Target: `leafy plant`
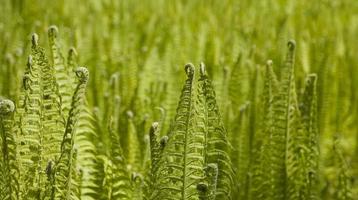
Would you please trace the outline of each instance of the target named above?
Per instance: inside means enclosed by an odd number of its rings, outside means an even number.
[[[356,43],[358,3],[352,0],[332,1],[286,1],[276,2],[241,0],[205,1],[197,0],[172,2],[146,0],[134,1],[55,1],[50,4],[40,1],[5,0],[0,8],[0,169],[0,199],[91,199],[96,200],[121,199],[136,200],[167,199],[240,200],[357,199],[358,154],[357,131],[358,108]],[[34,33],[28,41],[30,31],[41,34],[47,29],[47,39]],[[200,65],[186,64],[183,71],[181,65],[189,60]],[[296,38],[288,42],[287,49],[281,48],[289,38]],[[60,27],[48,26],[53,23]]]

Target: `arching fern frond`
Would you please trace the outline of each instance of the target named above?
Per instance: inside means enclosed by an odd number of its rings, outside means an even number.
[[[79,174],[76,168],[76,156],[77,152],[74,146],[76,136],[75,133],[76,126],[83,108],[85,96],[85,91],[89,76],[88,70],[84,67],[80,67],[75,71],[79,81],[72,100],[71,107],[69,114],[69,117],[66,124],[66,127],[61,146],[61,155],[59,159],[56,164],[55,175],[55,185],[56,189],[55,193],[55,197],[61,199],[65,199],[69,200],[76,199],[80,199],[79,184],[79,180],[78,178]]]

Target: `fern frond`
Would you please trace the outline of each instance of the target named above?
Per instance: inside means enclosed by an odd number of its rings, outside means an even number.
[[[288,182],[287,194],[288,198],[293,200],[298,199],[317,199],[318,179],[317,177],[318,173],[318,149],[316,115],[316,110],[315,75],[310,75],[307,79],[302,103],[301,104],[301,113],[297,111],[296,116],[301,117],[301,121],[296,120],[296,127],[291,127],[297,129],[292,131],[289,140],[288,153],[287,160]]]
[[[56,81],[54,75],[54,70],[49,63],[46,56],[43,48],[38,45],[38,36],[33,33],[31,52],[23,80],[23,86],[19,104],[18,115],[16,118],[17,130],[19,130],[19,147],[21,167],[21,171],[24,171],[22,178],[26,184],[23,190],[22,194],[28,198],[39,198],[44,195],[44,191],[47,180],[45,170],[48,161],[53,160],[60,152],[59,148],[53,148],[60,144],[61,133],[64,127],[62,120]]]
[[[88,70],[83,67],[79,67],[76,72],[79,82],[72,99],[71,107],[66,125],[66,127],[61,146],[61,155],[56,163],[55,176],[55,197],[61,199],[80,199],[79,185],[78,174],[76,167],[76,161],[77,151],[74,147],[75,142],[76,138],[75,132],[80,115],[82,111],[85,97],[85,91],[89,76]]]
[[[297,107],[294,79],[294,65],[295,41],[288,41],[288,51],[285,63],[282,71],[282,75],[280,83],[280,87],[277,96],[274,97],[273,110],[273,130],[270,136],[270,143],[268,150],[270,161],[270,181],[271,189],[267,199],[281,200],[286,198],[287,176],[288,172],[286,166],[288,142],[290,136],[295,129],[295,118]]]
[[[199,88],[202,87],[199,91],[199,96],[202,91],[203,98],[202,101],[206,111],[205,116],[204,125],[206,126],[204,130],[206,131],[204,148],[205,148],[205,164],[216,163],[218,167],[218,174],[216,190],[216,198],[221,199],[232,199],[232,187],[234,184],[234,174],[231,161],[229,154],[230,147],[227,135],[226,129],[224,128],[222,120],[216,100],[215,91],[211,82],[206,73],[204,64],[202,63],[200,66],[200,71]]]
[[[307,186],[306,184],[307,198],[312,199],[319,199],[319,137],[318,129],[317,110],[317,97],[316,86],[317,78],[316,74],[311,74],[306,78],[305,89],[303,95],[303,99],[300,105],[301,119],[303,127],[304,135],[307,139],[305,144],[301,144],[307,146],[307,149],[305,149],[307,152],[306,158],[307,162],[301,167],[306,169]]]
[[[272,67],[273,63],[270,59],[266,64],[265,76],[263,93],[262,98],[263,113],[262,120],[262,125],[260,131],[256,136],[255,143],[259,149],[258,154],[253,163],[253,179],[251,187],[252,196],[256,199],[265,199],[269,197],[271,192],[270,187],[270,174],[271,172],[269,167],[271,162],[269,156],[270,152],[270,148],[272,148],[271,139],[270,137],[272,133],[273,129],[273,98],[277,95],[278,89],[279,84],[275,74]]]
[[[69,76],[67,68],[65,64],[65,60],[62,54],[60,46],[58,39],[58,29],[57,27],[53,25],[48,30],[48,34],[49,44],[51,49],[50,54],[51,52],[51,63],[55,72],[54,74],[55,74],[56,81],[58,85],[58,90],[60,98],[61,105],[61,109],[63,113],[65,119],[67,119],[67,115],[70,109],[71,105],[71,96],[73,93],[72,85],[73,81],[74,80],[70,79],[74,77]]]
[[[0,100],[0,123],[1,135],[0,139],[1,145],[1,161],[0,159],[1,166],[0,175],[1,179],[0,184],[1,191],[0,192],[0,198],[4,200],[15,200],[19,199],[20,186],[19,177],[20,172],[18,167],[16,143],[13,131],[13,113],[15,109],[15,106],[13,102],[9,100]]]
[[[195,70],[193,64],[188,64],[184,67],[188,77],[183,88],[178,107],[173,127],[169,135],[169,140],[163,152],[162,158],[160,162],[160,167],[158,171],[157,189],[151,194],[151,199],[198,199],[198,192],[196,188],[198,183],[203,179],[204,175],[203,166],[204,168],[204,132],[201,127],[196,127],[196,121],[198,118],[196,117],[194,81],[194,76]]]

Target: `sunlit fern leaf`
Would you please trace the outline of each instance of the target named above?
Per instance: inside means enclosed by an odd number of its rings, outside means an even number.
[[[76,164],[77,150],[74,145],[76,138],[75,131],[77,127],[77,123],[81,114],[83,107],[84,103],[86,86],[88,81],[89,75],[88,70],[83,67],[79,67],[76,72],[79,82],[72,99],[71,108],[69,113],[65,131],[62,142],[61,147],[61,155],[56,163],[55,176],[55,197],[59,199],[63,199],[72,200],[80,199],[79,184],[79,172],[77,171]]]
[[[59,35],[57,26],[51,26],[48,30],[48,35],[49,43],[51,51],[50,50],[51,56],[51,63],[55,72],[56,81],[58,85],[58,91],[60,95],[61,99],[61,109],[65,118],[67,119],[67,116],[71,106],[71,95],[73,94],[73,90],[72,86],[73,80],[70,78],[75,78],[70,76],[69,77],[69,72],[68,67],[65,63],[65,60],[61,52],[58,36]],[[69,55],[69,59],[73,59],[71,54],[71,58]],[[74,51],[69,51],[72,52]]]
[[[20,98],[19,107],[17,114],[16,121],[19,138],[19,149],[20,155],[21,171],[25,171],[21,179],[25,182],[22,193],[27,198],[40,198],[44,193],[45,187],[47,180],[45,169],[48,161],[58,156],[60,152],[60,148],[53,148],[60,144],[62,132],[64,128],[60,113],[61,111],[56,81],[54,75],[54,70],[48,61],[43,48],[38,45],[38,36],[33,33],[31,52],[23,79],[23,86]]]
[[[251,196],[255,199],[264,199],[268,198],[270,191],[270,167],[267,167],[270,165],[269,148],[272,147],[270,137],[272,133],[273,129],[273,122],[272,118],[273,112],[273,97],[277,94],[278,88],[278,81],[272,67],[273,64],[271,60],[268,60],[266,65],[264,85],[263,93],[262,98],[262,104],[263,110],[262,123],[261,128],[259,132],[256,136],[255,143],[258,146],[259,150],[256,158],[254,158],[253,165],[253,179],[251,187]]]
[[[196,115],[195,100],[195,85],[194,76],[195,70],[193,64],[188,64],[184,67],[188,77],[183,88],[178,107],[173,127],[170,133],[168,142],[163,152],[163,154],[158,171],[158,180],[156,181],[157,187],[155,191],[151,194],[151,199],[189,199],[187,200],[198,199],[198,192],[196,188],[198,183],[203,179],[204,175],[203,166],[204,168],[204,131],[200,130],[196,127],[198,118]]]
[[[286,198],[286,186],[287,176],[286,165],[288,141],[290,134],[296,129],[293,127],[295,120],[294,120],[296,113],[296,99],[294,79],[294,63],[295,41],[288,41],[288,53],[282,70],[278,93],[274,98],[273,102],[273,122],[272,126],[273,130],[270,136],[270,144],[267,153],[269,154],[270,164],[270,181],[271,189],[267,199],[281,200]]]
[[[337,162],[337,166],[339,170],[338,169],[337,176],[338,182],[335,186],[335,199],[340,200],[353,200],[352,185],[352,178],[349,174],[349,168],[348,164],[343,155],[341,147],[338,139],[335,139],[333,148]]]
[[[17,146],[14,135],[13,130],[13,113],[15,109],[15,106],[13,102],[9,100],[0,100],[0,137],[1,147],[0,154],[1,158],[0,160],[1,164],[0,177],[0,199],[7,200],[15,200],[19,199],[20,186],[19,177],[20,172],[18,167],[16,147]]]
[[[234,183],[234,174],[231,161],[229,154],[231,146],[229,144],[226,131],[224,127],[216,100],[215,90],[214,90],[213,86],[206,73],[204,64],[202,63],[200,66],[200,71],[199,88],[202,86],[202,91],[199,90],[199,96],[201,92],[204,97],[203,102],[202,102],[205,108],[204,116],[205,136],[204,152],[205,152],[205,164],[216,163],[218,167],[218,174],[216,190],[216,199],[232,199],[232,187]]]

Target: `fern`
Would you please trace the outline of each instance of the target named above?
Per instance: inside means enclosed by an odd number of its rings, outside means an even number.
[[[303,101],[300,105],[301,117],[302,121],[303,129],[306,139],[307,149],[305,149],[307,152],[306,159],[308,163],[306,163],[301,167],[306,169],[306,180],[308,184],[306,186],[307,194],[306,198],[313,199],[319,199],[319,165],[319,145],[318,147],[319,140],[319,136],[317,124],[317,98],[316,85],[317,77],[314,73],[307,76],[303,97]]]
[[[25,172],[23,177],[26,183],[23,194],[30,198],[39,198],[43,195],[45,186],[47,181],[45,170],[48,161],[53,160],[59,155],[59,149],[53,147],[59,145],[63,124],[61,121],[61,109],[58,99],[57,86],[53,69],[49,64],[43,48],[38,45],[38,37],[35,33],[32,37],[32,42],[31,55],[29,56],[27,69],[23,79],[23,86],[22,97],[20,97],[20,103],[18,111],[18,118],[17,128],[20,132],[20,143],[19,147],[20,155],[20,162],[22,165],[22,170]],[[39,185],[44,187],[38,187]]]
[[[216,198],[221,199],[232,199],[232,186],[234,182],[233,176],[234,177],[231,160],[229,156],[229,144],[226,131],[224,127],[215,97],[215,92],[211,82],[208,78],[206,73],[204,64],[200,64],[200,68],[199,91],[199,95],[203,96],[202,102],[204,106],[205,127],[206,131],[205,136],[205,162],[207,166],[212,163],[216,163],[218,167],[218,174],[216,190]]]
[[[275,74],[273,70],[273,61],[269,60],[266,65],[264,84],[264,88],[262,96],[262,105],[263,109],[262,124],[259,131],[260,131],[256,136],[255,145],[257,145],[258,151],[256,159],[253,163],[253,175],[252,188],[251,192],[253,197],[257,199],[264,199],[269,198],[270,192],[270,166],[270,150],[272,146],[270,137],[272,133],[273,129],[273,98],[277,95],[278,89],[278,81]]]
[[[302,122],[298,121],[297,123],[296,131],[291,133],[289,144],[289,153],[287,162],[288,180],[288,187],[287,191],[289,199],[317,199],[317,190],[318,180],[317,175],[318,171],[318,151],[317,140],[316,113],[315,81],[315,76],[312,75],[307,78],[306,87],[304,93],[304,97],[301,108],[302,113],[297,113],[296,116],[302,116]]]
[[[0,194],[0,198],[6,200],[14,200],[19,199],[20,191],[20,185],[19,178],[20,172],[18,167],[17,156],[16,141],[14,136],[13,127],[13,115],[15,108],[15,106],[13,102],[9,100],[0,100],[0,114],[1,142],[1,158],[0,163],[1,171],[0,178],[1,176],[0,186],[1,190]]]
[[[56,80],[58,87],[59,96],[61,97],[60,101],[61,105],[61,110],[65,118],[67,119],[67,115],[70,109],[71,103],[71,96],[73,92],[72,86],[74,77],[69,75],[73,73],[71,70],[73,63],[74,55],[76,50],[71,49],[69,53],[68,66],[65,65],[65,60],[61,52],[60,47],[58,36],[58,28],[55,26],[51,26],[48,31],[49,44],[51,48],[50,54],[51,52],[51,59],[53,67]]]
[[[78,190],[78,173],[76,169],[76,155],[77,153],[74,145],[76,138],[75,131],[79,117],[82,111],[82,105],[83,105],[86,86],[89,76],[88,69],[81,67],[76,70],[76,74],[78,78],[79,82],[74,94],[69,115],[67,122],[66,127],[61,146],[61,155],[59,159],[56,163],[55,182],[56,180],[56,192],[55,197],[62,199],[80,199],[80,193]]]
[[[294,75],[293,71],[295,43],[291,40],[288,44],[288,51],[282,74],[282,78],[278,92],[273,98],[272,117],[273,122],[270,129],[270,140],[267,147],[267,152],[269,160],[269,179],[268,186],[270,187],[268,190],[267,199],[286,199],[286,188],[287,172],[286,165],[288,142],[290,136],[295,130],[294,126],[295,108],[295,94]]]
[[[203,151],[204,149],[204,132],[196,130],[195,123],[195,103],[194,76],[195,70],[193,65],[189,64],[184,67],[188,77],[183,88],[182,93],[177,110],[177,113],[173,127],[170,133],[168,142],[163,152],[163,156],[160,162],[160,167],[158,171],[157,190],[153,192],[151,199],[198,199],[198,193],[195,186],[201,181],[204,175],[203,169],[204,163]]]

